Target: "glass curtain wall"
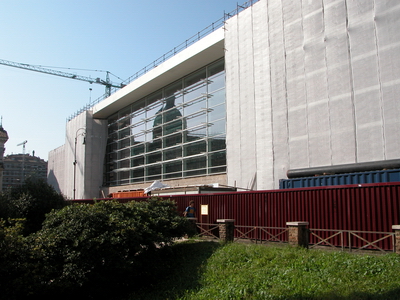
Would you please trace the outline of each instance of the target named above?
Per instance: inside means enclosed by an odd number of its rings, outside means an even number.
[[[224,61],[222,59],[199,70],[139,100],[108,118],[108,139],[105,165],[105,184],[109,186],[123,185],[158,180],[174,179],[226,172],[226,127],[225,80]]]

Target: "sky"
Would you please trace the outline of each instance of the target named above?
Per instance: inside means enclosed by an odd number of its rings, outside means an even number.
[[[12,61],[88,77],[106,79],[106,71],[111,72],[110,78],[112,82],[118,84],[221,18],[227,13],[234,11],[238,5],[247,1],[225,0],[120,0],[113,1],[81,0],[56,1],[51,0],[0,0],[0,60]],[[22,144],[26,140],[25,152],[39,157],[47,161],[49,152],[65,144],[65,130],[68,117],[100,97],[105,93],[105,86],[8,66],[0,64],[0,114],[3,128],[7,131],[9,138],[5,145],[5,155],[24,153]]]

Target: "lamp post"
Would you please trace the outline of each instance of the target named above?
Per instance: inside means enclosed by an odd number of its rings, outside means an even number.
[[[83,140],[82,144],[85,145],[86,128],[79,128],[76,132],[75,136],[74,149],[74,163],[73,161],[74,168],[74,172],[73,177],[74,175],[73,182],[73,199],[77,199],[75,198],[76,190],[76,173],[77,157],[76,153],[77,147],[77,141],[79,136],[83,136]],[[82,130],[83,130],[83,132],[79,132]]]

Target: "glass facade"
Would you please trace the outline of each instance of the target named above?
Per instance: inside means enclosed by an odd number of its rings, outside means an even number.
[[[105,184],[108,186],[125,185],[157,180],[176,179],[211,174],[226,173],[226,121],[224,60],[222,59],[207,66],[137,101],[108,118],[108,137],[105,166]]]

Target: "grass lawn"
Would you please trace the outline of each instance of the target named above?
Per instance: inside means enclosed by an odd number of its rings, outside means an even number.
[[[148,286],[142,288],[140,292],[131,295],[130,299],[281,299],[400,299],[400,256],[395,254],[379,255],[359,255],[335,251],[309,250],[300,248],[253,245],[234,243],[224,245],[214,242],[202,242],[191,241],[175,245],[166,257],[166,265],[170,268],[163,273],[168,275],[157,278]]]

